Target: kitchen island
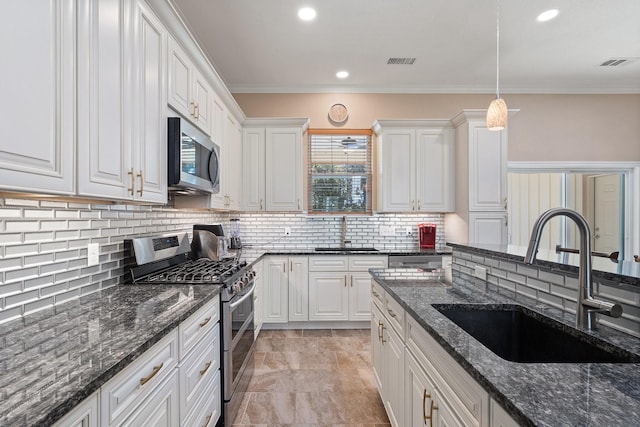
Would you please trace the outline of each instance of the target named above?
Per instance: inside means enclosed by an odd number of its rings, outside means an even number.
[[[97,390],[167,335],[176,329],[178,325],[219,294],[220,286],[202,285],[123,285],[110,288],[0,325],[0,426],[44,426],[52,424]]]
[[[467,373],[488,393],[489,397],[500,405],[518,424],[530,426],[592,425],[622,426],[640,425],[640,363],[526,363],[510,362],[499,357],[433,307],[433,303],[448,307],[459,304],[508,305],[520,305],[541,316],[549,316],[573,329],[575,316],[521,295],[505,295],[488,289],[483,282],[464,274],[454,273],[454,285],[445,287],[396,276],[392,270],[370,270],[374,280],[406,313],[407,325],[412,318]],[[599,330],[590,334],[640,358],[640,339],[601,325]]]

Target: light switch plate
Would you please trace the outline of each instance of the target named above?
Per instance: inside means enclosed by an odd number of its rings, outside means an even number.
[[[94,266],[99,264],[99,244],[97,243],[90,243],[88,244],[87,253],[87,265],[90,266]]]

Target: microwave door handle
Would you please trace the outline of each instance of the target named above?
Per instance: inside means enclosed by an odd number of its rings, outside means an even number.
[[[251,297],[256,286],[255,280],[250,290],[242,297],[239,300],[229,304],[230,310],[232,311],[243,302],[248,298]]]

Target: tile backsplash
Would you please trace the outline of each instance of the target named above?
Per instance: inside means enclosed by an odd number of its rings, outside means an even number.
[[[578,280],[575,274],[558,270],[551,270],[545,267],[525,264],[521,262],[503,259],[486,254],[473,253],[454,248],[452,268],[454,275],[463,275],[466,280],[482,287],[487,286],[492,290],[504,294],[528,298],[563,310],[569,313],[575,314],[576,310],[578,291]],[[623,308],[623,315],[619,318],[613,318],[603,315],[598,315],[598,322],[640,338],[640,289],[635,289],[612,281],[594,278],[594,293],[598,298],[620,304]],[[481,266],[487,269],[487,282],[474,277],[475,266]]]
[[[26,199],[0,198],[0,323],[54,305],[118,284],[122,279],[123,240],[132,237],[178,231],[191,233],[193,223],[228,223],[229,217],[240,218],[240,230],[244,245],[244,258],[251,260],[268,250],[311,249],[317,246],[336,246],[340,243],[341,217],[308,216],[301,213],[222,213],[209,211],[176,209],[170,207]],[[437,247],[444,247],[444,220],[441,214],[379,214],[374,216],[348,217],[346,238],[352,246],[374,246],[381,249],[395,250],[418,249],[417,224],[423,222],[437,223]],[[98,266],[87,267],[87,247],[88,243],[98,243],[100,247],[100,262]],[[395,234],[388,237],[379,236],[380,225],[391,227]],[[284,227],[291,228],[291,236],[284,236]],[[405,227],[411,227],[412,235],[406,236]]]

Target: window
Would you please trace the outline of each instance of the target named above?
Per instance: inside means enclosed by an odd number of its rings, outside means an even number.
[[[371,130],[342,130],[338,132],[326,130],[309,130],[308,168],[308,213],[363,214],[371,214]]]

